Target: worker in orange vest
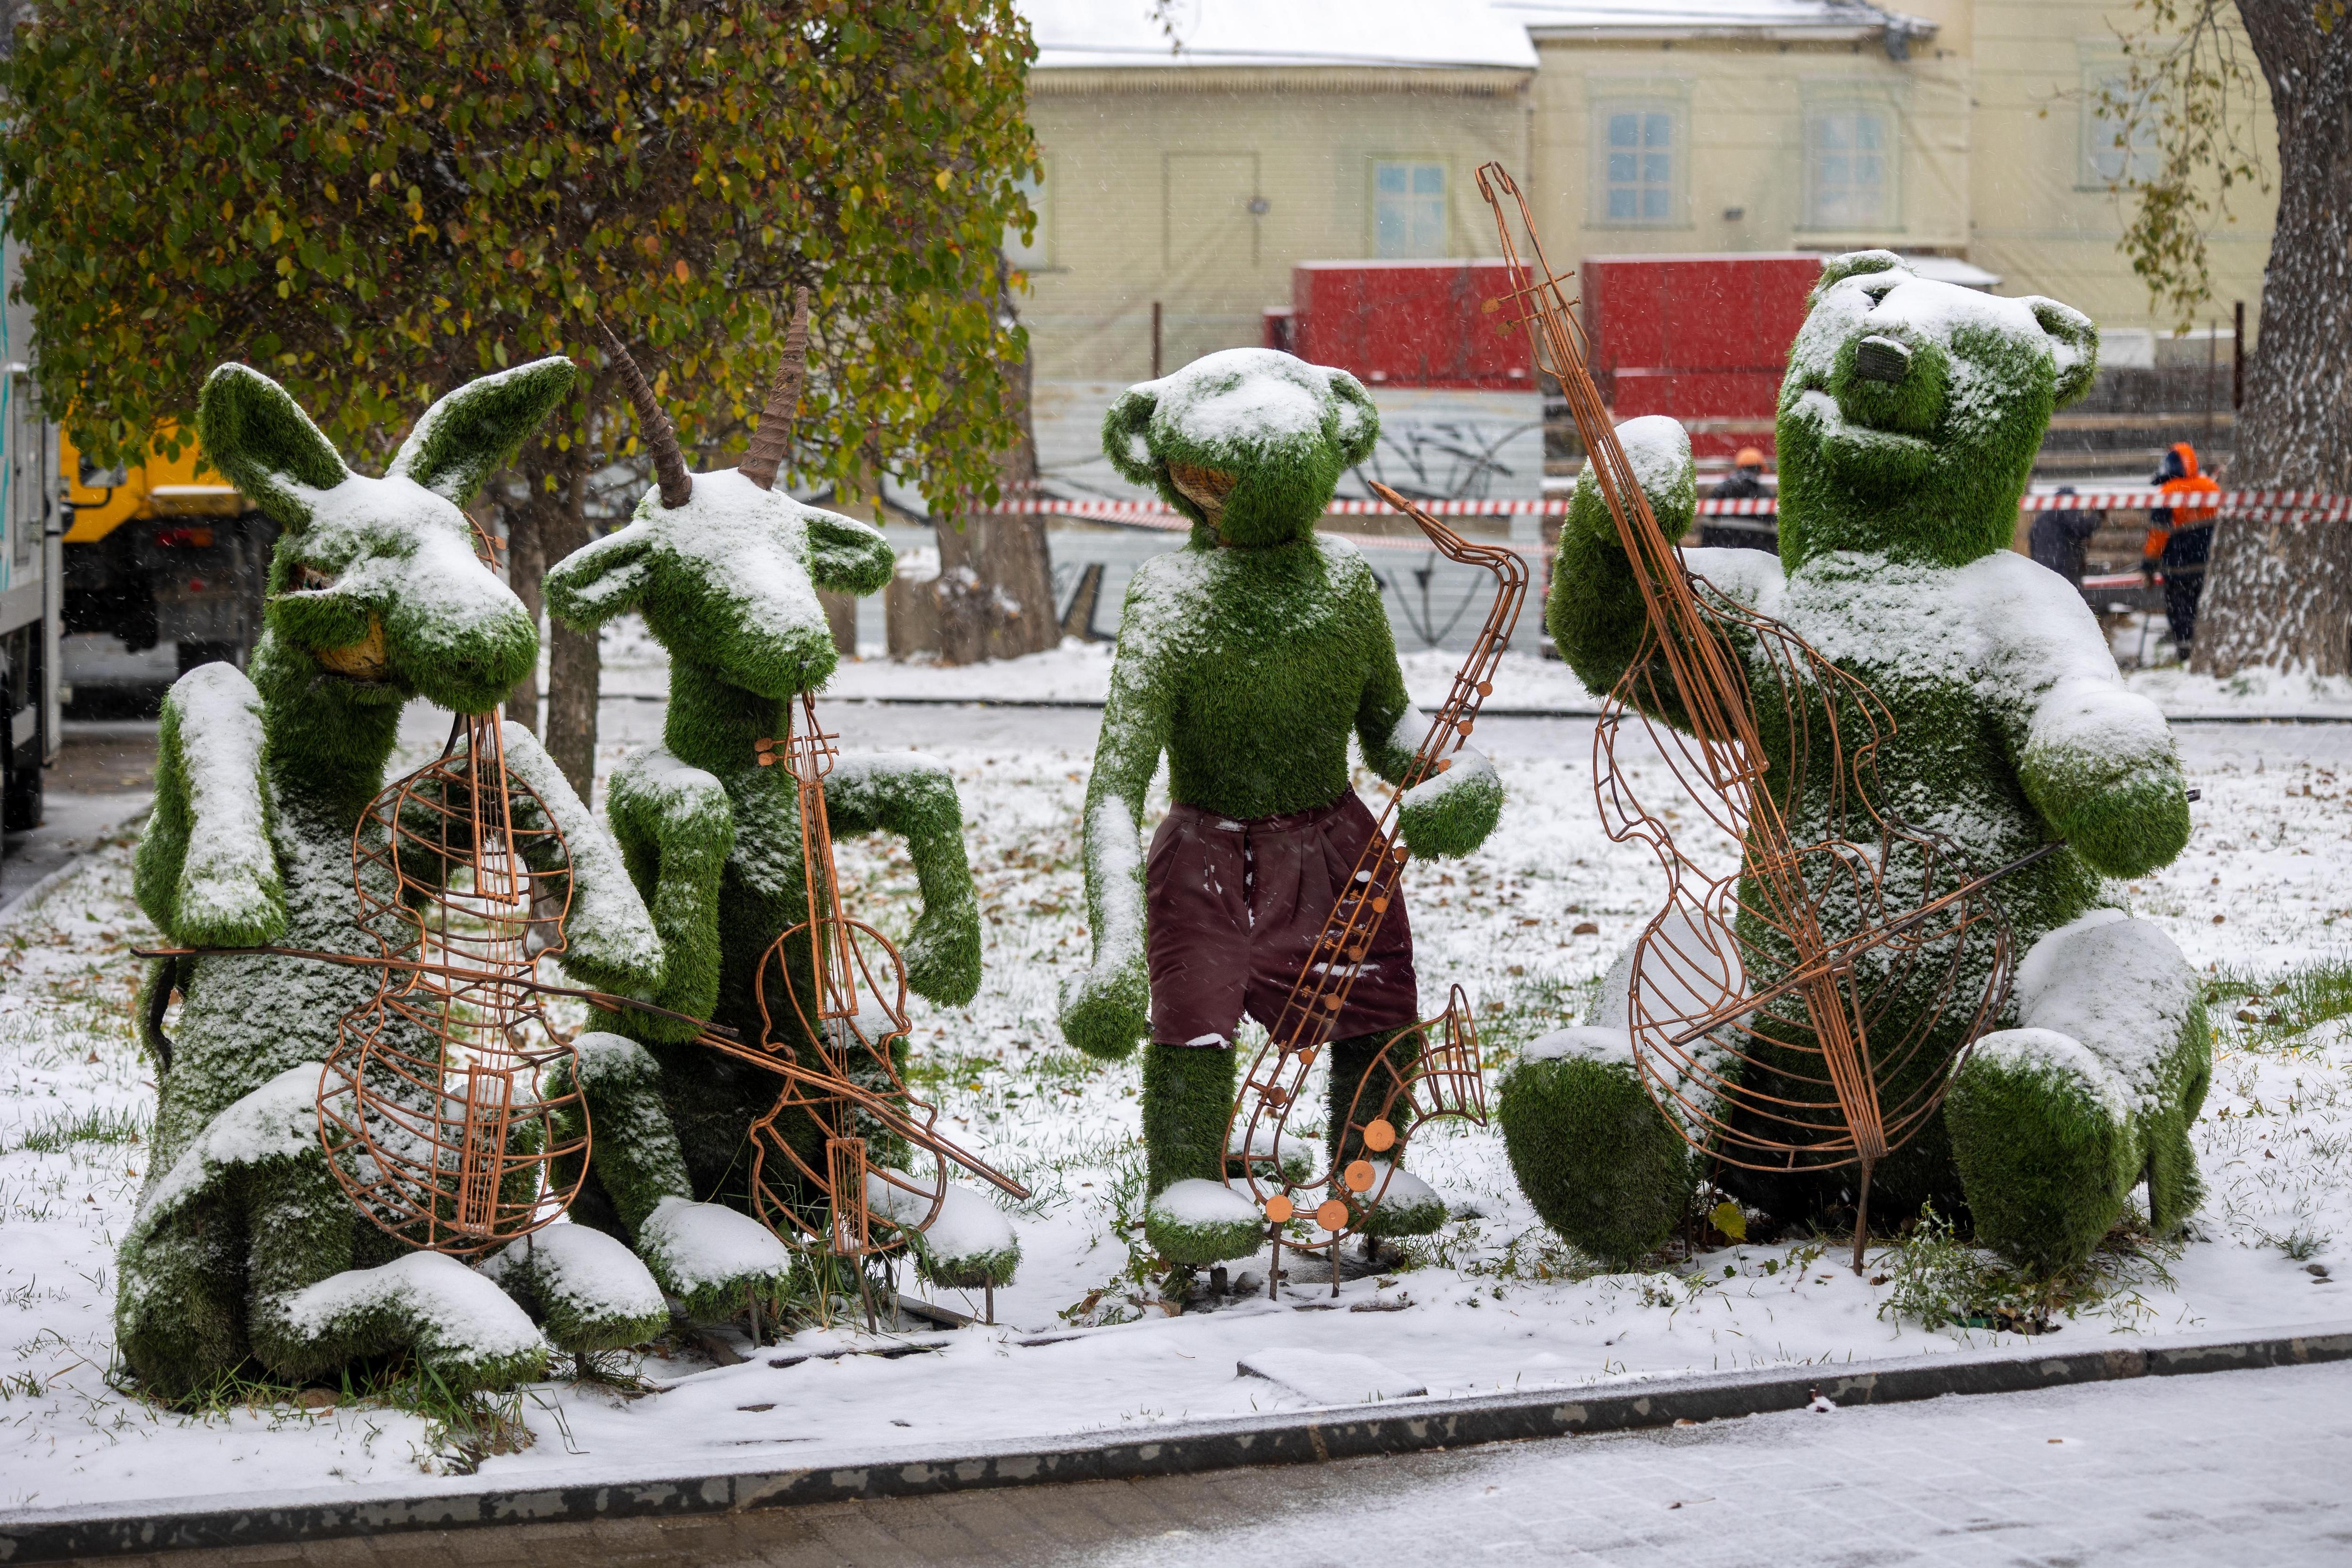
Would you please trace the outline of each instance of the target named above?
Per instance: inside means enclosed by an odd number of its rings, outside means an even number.
[[[2172,446],[2152,482],[2160,487],[2168,504],[2150,510],[2150,526],[2143,547],[2142,574],[2152,585],[2160,568],[2165,588],[2166,613],[2171,637],[2180,657],[2186,659],[2191,645],[2218,509],[2210,499],[2221,490],[2216,479],[2200,471],[2193,445],[2184,441]]]

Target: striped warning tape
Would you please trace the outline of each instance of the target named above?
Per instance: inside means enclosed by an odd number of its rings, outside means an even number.
[[[2199,498],[2198,509],[2221,510],[2263,521],[2315,521],[2338,522],[2352,518],[2352,496],[2325,492],[2269,489],[2221,491]],[[1192,523],[1167,503],[1156,501],[1027,500],[1010,502],[996,510],[1002,512],[1188,530]],[[2166,506],[2168,499],[2156,487],[2142,487],[2068,493],[2032,492],[2021,499],[2022,511],[2140,510]],[[1418,503],[1436,517],[1565,516],[1570,507],[1567,496],[1531,500],[1436,500]],[[1699,516],[1760,517],[1777,514],[1776,498],[1701,500],[1696,504]],[[1330,502],[1326,517],[1396,515],[1378,500],[1347,500]],[[1399,541],[1408,548],[1425,547],[1418,541]]]

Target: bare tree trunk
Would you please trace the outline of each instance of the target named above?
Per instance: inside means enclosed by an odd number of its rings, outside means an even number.
[[[941,660],[947,664],[967,664],[988,658],[1013,658],[1055,647],[1059,637],[1045,526],[1042,518],[1007,512],[979,513],[961,520],[961,526],[943,518],[937,527],[941,569],[933,589],[939,599]],[[1007,499],[1027,499],[1036,473],[1034,437],[1030,420],[1031,366],[1025,359],[1006,370],[1007,394],[1014,402],[1021,439],[999,460],[999,486]]]
[[[600,667],[598,636],[575,632],[551,618],[549,689],[543,745],[584,803],[593,803]],[[560,561],[590,542],[584,509],[587,474],[584,445],[575,440],[569,452],[558,455],[541,447],[543,458],[556,466],[528,471],[538,537],[545,559]],[[544,481],[551,472],[557,482],[551,491]]]
[[[518,506],[503,500],[499,504],[507,527],[509,579],[510,587],[521,601],[535,627],[541,626],[543,607],[542,586],[546,561],[533,509],[528,502]],[[509,697],[507,718],[534,732],[540,728],[538,672],[535,664],[531,671],[514,686]]]
[[[2240,15],[2267,81],[2278,128],[2280,201],[2264,285],[2258,346],[2247,374],[2247,398],[2238,422],[2236,455],[2224,481],[2230,489],[2294,489],[2340,492],[2352,488],[2352,260],[2345,237],[2352,231],[2352,25],[2320,30],[2311,0],[2237,0]],[[2336,522],[2267,523],[2225,516],[2217,526],[2192,658],[2195,671],[2226,678],[2249,666],[2305,669],[2327,676],[2352,672],[2352,531]]]

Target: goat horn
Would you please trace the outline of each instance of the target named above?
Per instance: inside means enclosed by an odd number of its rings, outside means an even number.
[[[739,465],[739,471],[764,489],[772,489],[782,461],[789,448],[797,406],[805,380],[809,320],[808,290],[805,287],[795,289],[793,317],[785,340],[783,357],[772,384],[759,425]]]
[[[620,372],[626,393],[637,415],[641,431],[653,454],[662,505],[671,510],[685,505],[692,495],[693,484],[672,426],[663,413],[654,391],[633,357],[611,329],[600,320],[595,325]]]

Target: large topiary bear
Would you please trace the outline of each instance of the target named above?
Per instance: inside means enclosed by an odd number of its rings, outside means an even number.
[[[787,767],[762,765],[756,742],[787,736],[802,693],[820,689],[836,668],[836,648],[817,593],[873,594],[890,579],[896,557],[878,528],[797,501],[773,481],[796,386],[764,414],[761,437],[740,467],[690,475],[641,377],[635,394],[662,469],[628,524],[551,567],[545,584],[551,612],[583,630],[635,610],[673,660],[662,744],[626,757],[610,783],[606,813],[660,931],[668,968],[659,1004],[761,1040],[765,1031],[754,984],[769,945],[808,915],[798,786]],[[633,1239],[667,1285],[705,1310],[723,1310],[782,1277],[790,1255],[774,1237],[709,1263],[672,1229],[698,1195],[750,1212],[750,1125],[776,1102],[779,1079],[690,1042],[694,1029],[650,1014],[609,1018],[580,1042],[581,1081],[598,1137],[575,1215]],[[840,756],[825,784],[826,810],[835,837],[888,832],[906,841],[923,900],[903,951],[912,991],[950,1006],[970,1002],[981,981],[981,932],[956,785],[943,763],[905,753]],[[1006,1283],[1019,1262],[1018,1237],[998,1209],[969,1188],[954,1186],[918,1257],[931,1279],[965,1289]],[[882,1161],[905,1158],[886,1138],[874,1152]],[[803,1150],[821,1168],[821,1142]],[[822,1138],[814,1121],[794,1135]]]
[[[272,944],[375,957],[381,949],[356,921],[353,831],[384,782],[403,704],[420,696],[460,712],[488,712],[536,658],[537,636],[520,602],[478,558],[463,506],[574,384],[572,363],[553,358],[470,383],[429,409],[380,479],[355,475],[280,386],[240,364],[220,366],[204,386],[196,422],[206,458],[282,526],[251,678],[223,663],[184,675],[167,697],[159,736],[156,806],[138,847],[133,882],[141,907],[173,943],[201,948]],[[142,999],[160,1091],[148,1180],[118,1255],[117,1335],[125,1358],[149,1389],[173,1397],[216,1386],[252,1359],[280,1377],[318,1378],[357,1358],[408,1350],[446,1385],[460,1391],[537,1375],[550,1349],[533,1317],[568,1351],[597,1351],[646,1339],[667,1321],[659,1289],[623,1247],[575,1226],[557,1226],[475,1270],[441,1254],[408,1252],[355,1209],[326,1164],[314,1106],[341,1018],[373,996],[382,973],[289,956],[159,959]],[[590,984],[635,994],[659,984],[662,952],[616,850],[527,731],[506,727],[507,765],[536,791],[567,840],[572,892],[562,963]],[[173,1040],[157,1026],[174,988],[185,997]]]
[[[1224,1186],[1226,1126],[1235,1088],[1234,1033],[1245,1012],[1269,1026],[1373,826],[1349,784],[1349,736],[1383,778],[1401,779],[1424,731],[1405,689],[1377,581],[1354,546],[1313,535],[1340,474],[1371,449],[1379,425],[1368,395],[1352,376],[1266,350],[1234,350],[1210,355],[1163,379],[1132,387],[1110,407],[1103,427],[1106,454],[1131,481],[1154,487],[1195,524],[1184,548],[1145,563],[1128,592],[1085,816],[1085,865],[1094,963],[1065,991],[1060,1026],[1073,1046],[1115,1058],[1147,1038],[1143,1109],[1148,1172],[1147,1236],[1164,1258],[1187,1266],[1250,1255],[1263,1244],[1265,1225],[1252,1203]],[[1334,1129],[1382,1046],[1418,1016],[1409,926],[1402,907],[1391,910],[1351,995],[1328,1057]],[[1403,838],[1421,856],[1460,856],[1478,847],[1496,821],[1503,792],[1487,759],[1465,748],[1452,771],[1410,793],[1401,812]],[[1389,1182],[1373,1229],[1407,1234],[1442,1221],[1443,1206],[1427,1186],[1400,1173]],[[1146,790],[1164,752],[1173,804],[1147,856],[1139,835]]]
[[[1730,597],[1779,618],[1884,698],[1897,725],[1876,756],[1884,807],[1947,837],[1983,872],[2062,837],[2068,847],[2003,880],[1997,892],[2022,954],[2007,1016],[1955,1068],[1941,1116],[1876,1171],[1873,1212],[1899,1217],[1926,1201],[1972,1215],[1978,1239],[2021,1263],[2054,1270],[2084,1258],[2145,1179],[2154,1224],[2174,1228],[2195,1208],[2200,1189],[2188,1133],[2209,1082],[2209,1037],[2188,963],[2160,930],[2117,909],[2101,879],[2134,877],[2169,862],[2185,845],[2189,825],[2183,779],[2164,719],[2151,703],[2125,690],[2095,620],[2064,580],[2009,549],[2021,495],[2052,411],[2091,384],[2096,329],[2076,310],[2047,299],[1999,299],[1919,279],[1889,253],[1872,250],[1827,262],[1779,399],[1780,559],[1749,551],[1689,550],[1690,569]],[[1516,1171],[1541,1215],[1570,1239],[1612,1259],[1635,1257],[1664,1240],[1684,1215],[1702,1168],[1640,1087],[1624,1024],[1627,961],[1621,960],[1586,1026],[1547,1037],[1501,1086],[1498,1110]],[[1610,689],[1635,656],[1643,614],[1632,570],[1588,469],[1561,532],[1549,620],[1562,654],[1592,689]],[[1696,490],[1686,436],[1670,420],[1646,418],[1622,429],[1663,529],[1677,538],[1692,521]],[[1811,1176],[1734,1172],[1720,1179],[1742,1198],[1784,1218],[1817,1217],[1852,1203],[1852,1170]],[[1916,979],[1882,1031],[1934,1004],[1927,980]]]

